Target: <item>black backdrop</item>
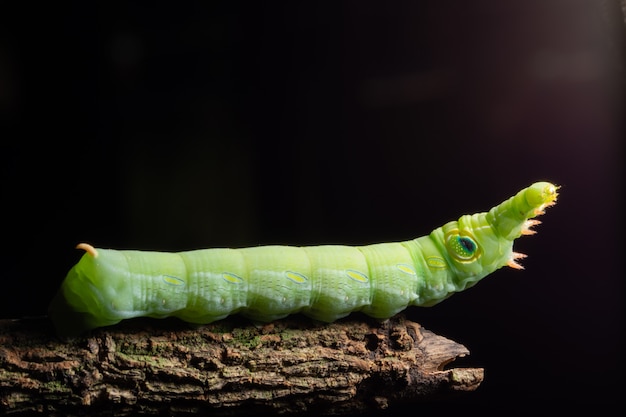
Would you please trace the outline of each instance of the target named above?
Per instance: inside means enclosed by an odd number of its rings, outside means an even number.
[[[536,180],[549,180],[562,186],[559,204],[548,211],[536,235],[519,240],[516,250],[529,254],[524,271],[500,270],[470,290],[430,309],[409,308],[407,315],[427,328],[466,345],[473,353],[458,364],[486,367],[485,383],[461,403],[512,410],[546,403],[563,407],[616,404],[624,388],[614,377],[623,370],[622,140],[620,135],[623,28],[617,4],[555,0],[446,2],[432,1],[382,3],[353,1],[328,3],[201,2],[184,5],[81,4],[17,10],[3,5],[0,45],[0,107],[2,114],[3,285],[0,294],[1,317],[41,316],[68,269],[82,255],[72,248],[82,240],[101,247],[173,250],[280,243],[298,245],[329,243],[361,244],[414,238],[462,214],[486,210]]]

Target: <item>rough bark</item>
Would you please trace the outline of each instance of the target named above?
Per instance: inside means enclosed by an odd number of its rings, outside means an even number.
[[[6,414],[85,415],[187,415],[203,413],[215,416],[246,414],[253,409],[255,413],[314,415],[352,414],[383,409],[396,404],[436,399],[476,389],[483,379],[483,368],[443,369],[446,364],[469,353],[464,346],[437,335],[400,316],[382,323],[360,317],[331,324],[319,324],[298,316],[258,327],[236,317],[193,329],[177,321],[138,320],[95,331],[85,337],[63,340],[56,338],[46,320],[0,320],[0,407]]]

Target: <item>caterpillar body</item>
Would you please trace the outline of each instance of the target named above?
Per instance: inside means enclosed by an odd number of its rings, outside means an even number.
[[[283,246],[265,246],[237,249],[219,248],[173,253],[124,250],[97,249],[85,243],[76,246],[87,251],[68,274],[49,307],[49,314],[59,334],[77,334],[93,328],[115,324],[122,320],[141,316],[159,318],[173,316],[192,323],[206,324],[239,313],[258,321],[271,321],[299,312],[318,320],[331,322],[357,311],[383,320],[410,306],[431,306],[445,299],[452,294],[470,287],[487,275],[505,265],[521,269],[516,260],[526,256],[512,251],[513,242],[518,236],[535,233],[530,228],[540,222],[534,218],[556,202],[557,187],[547,182],[537,182],[487,212],[463,216],[436,229],[428,235],[404,242],[382,243],[356,247],[337,245],[303,247]]]

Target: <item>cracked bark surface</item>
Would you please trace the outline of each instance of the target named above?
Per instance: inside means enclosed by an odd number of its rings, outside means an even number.
[[[329,415],[365,413],[399,404],[445,398],[476,389],[483,380],[483,368],[443,368],[450,362],[469,353],[464,346],[429,331],[401,316],[382,322],[352,318],[329,324],[321,324],[297,316],[258,327],[236,317],[192,329],[185,324],[174,320],[138,320],[95,331],[83,337],[61,340],[54,335],[47,320],[0,320],[0,406],[3,413],[55,415],[190,415],[204,412],[213,416],[245,415],[250,412],[270,414]]]

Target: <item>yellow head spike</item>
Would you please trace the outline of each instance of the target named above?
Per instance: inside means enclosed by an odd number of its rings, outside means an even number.
[[[518,259],[522,259],[527,257],[528,256],[522,253],[512,252],[512,257],[508,260],[507,265],[515,269],[524,269],[524,267],[520,264],[515,261]]]
[[[521,233],[523,235],[532,235],[536,233],[537,232],[531,229],[531,228],[537,225],[541,224],[541,221],[533,219],[528,219],[530,220],[525,221],[522,228]]]

